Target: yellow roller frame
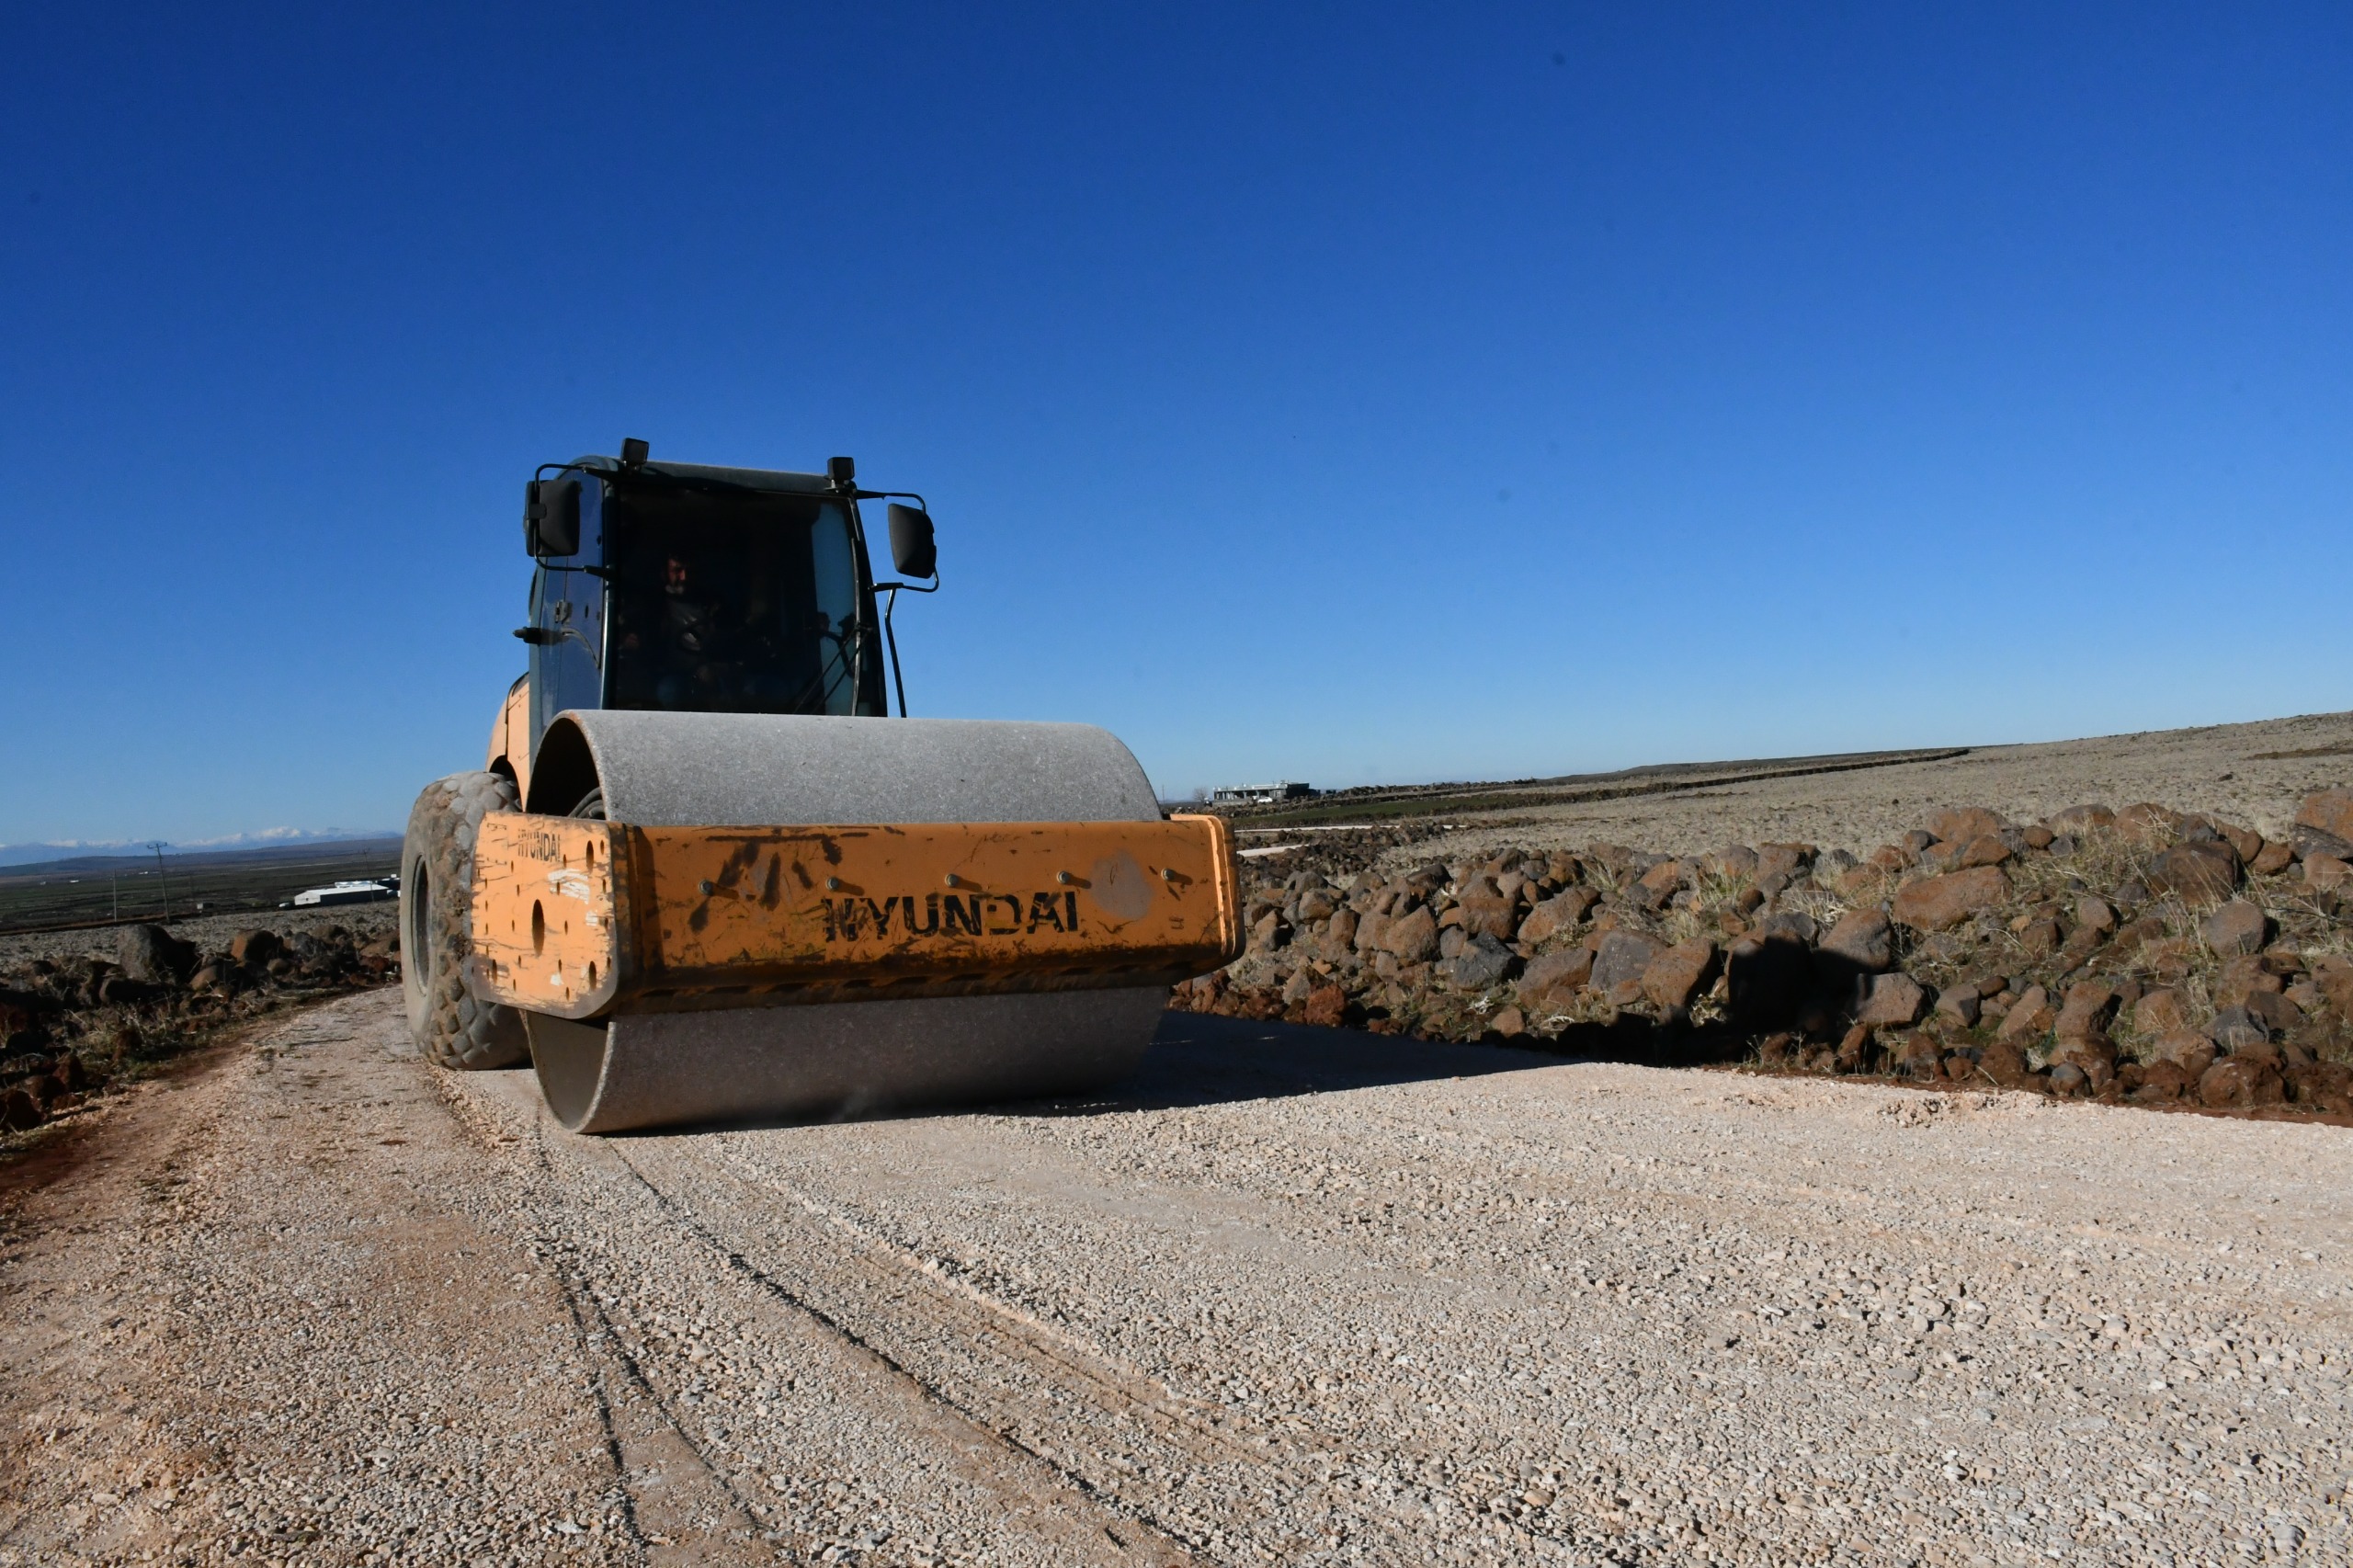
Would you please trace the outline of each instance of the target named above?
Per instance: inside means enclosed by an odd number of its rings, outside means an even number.
[[[473,984],[483,996],[563,1018],[811,1001],[1076,989],[1170,983],[1220,967],[1241,954],[1244,937],[1230,829],[1215,816],[1180,816],[1162,822],[905,824],[769,828],[659,827],[503,812],[483,817],[476,842],[472,896]]]

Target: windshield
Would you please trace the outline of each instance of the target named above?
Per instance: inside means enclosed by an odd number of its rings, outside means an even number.
[[[859,582],[850,520],[843,503],[825,497],[744,491],[718,493],[627,486],[605,502],[605,547],[611,609],[606,705],[611,708],[846,715],[857,710],[856,646]],[[862,672],[867,685],[879,679],[879,667]]]

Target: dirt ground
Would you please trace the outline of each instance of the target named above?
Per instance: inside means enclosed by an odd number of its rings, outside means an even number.
[[[1498,813],[1466,820],[1465,830],[1397,852],[1395,861],[1489,852],[1508,844],[1546,850],[1608,841],[1663,855],[1698,854],[1733,842],[1798,841],[1863,855],[1922,825],[1928,813],[1946,805],[1985,805],[2024,824],[2079,803],[2097,801],[2117,808],[2142,801],[2216,815],[2277,837],[2285,832],[2304,795],[2353,781],[2353,713],[2334,713],[2197,729],[2148,733],[2027,745],[1981,747],[1951,759]]]
[[[438,1074],[410,1051],[389,992],[337,1001],[114,1102],[9,1176],[0,1250],[0,1562],[2169,1562],[2347,1561],[2353,1133],[1985,1096],[1634,1068],[1171,1014],[1143,1074],[1116,1100],[593,1141],[554,1128],[528,1074]]]

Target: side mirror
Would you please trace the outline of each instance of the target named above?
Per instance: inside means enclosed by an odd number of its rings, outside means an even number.
[[[580,528],[579,483],[577,480],[533,480],[527,484],[524,527],[527,551],[535,557],[569,556],[578,551]]]
[[[888,523],[894,567],[903,576],[926,579],[936,574],[937,557],[933,521],[924,510],[892,502],[888,506]]]

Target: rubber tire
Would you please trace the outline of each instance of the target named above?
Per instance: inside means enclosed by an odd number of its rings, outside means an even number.
[[[529,1044],[522,1020],[514,1008],[477,999],[466,979],[471,950],[471,887],[475,835],[484,814],[519,807],[514,783],[501,774],[484,771],[456,774],[436,781],[420,793],[409,817],[403,849],[399,910],[404,993],[410,1031],[421,1053],[439,1067],[460,1070],[503,1069],[529,1061]]]

